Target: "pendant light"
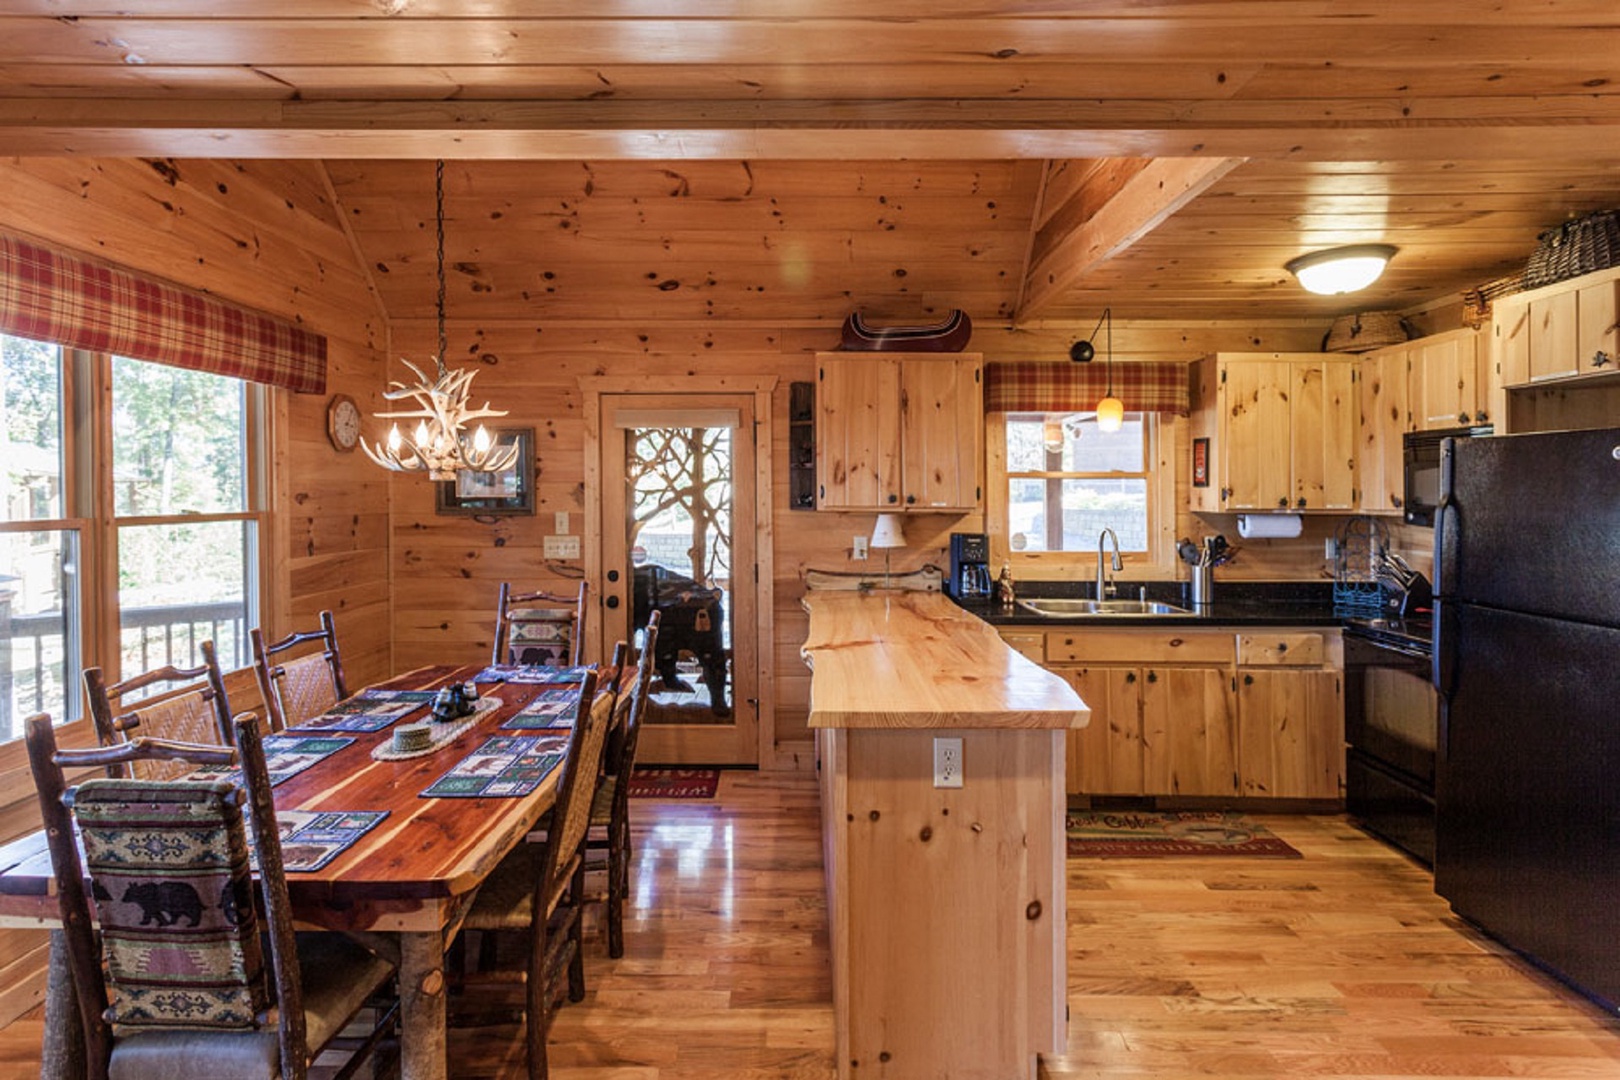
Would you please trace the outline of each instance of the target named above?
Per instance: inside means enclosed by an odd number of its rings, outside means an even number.
[[[432,380],[410,360],[400,358],[418,379],[414,386],[392,381],[383,396],[386,401],[414,400],[420,408],[412,410],[376,412],[380,419],[418,419],[413,433],[402,435],[398,423],[391,424],[386,442],[360,445],[373,462],[392,471],[425,472],[432,481],[453,480],[458,472],[501,472],[514,466],[519,453],[515,443],[497,443],[481,422],[471,434],[466,430],[472,421],[508,415],[506,410],[492,410],[487,402],[480,408],[470,407],[470,385],[476,371],[446,369],[444,357],[447,350],[444,233],[444,161],[437,161],[435,171],[436,270],[437,276],[437,332],[436,377]]]
[[[1114,395],[1112,387],[1111,308],[1106,306],[1093,332],[1087,339],[1075,343],[1070,350],[1070,360],[1083,363],[1091,361],[1096,354],[1093,340],[1106,325],[1105,347],[1106,353],[1107,384],[1104,397],[1098,402],[1095,411],[1098,429],[1104,432],[1116,432],[1122,429],[1125,411],[1123,402]]]
[[[1307,291],[1320,295],[1336,295],[1358,291],[1370,285],[1380,277],[1386,265],[1398,250],[1395,246],[1384,244],[1358,244],[1323,250],[1298,257],[1288,262],[1285,267]]]

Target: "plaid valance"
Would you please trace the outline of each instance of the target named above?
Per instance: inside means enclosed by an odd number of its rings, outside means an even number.
[[[325,392],[327,339],[281,320],[132,272],[52,250],[21,239],[0,235],[0,331],[21,337],[240,378],[309,393]]]
[[[1093,410],[1109,386],[1107,365],[1100,360],[1085,364],[1025,361],[986,364],[985,408],[987,412],[1072,412]],[[1113,363],[1112,388],[1128,412],[1156,412],[1187,416],[1190,410],[1188,364],[1164,361]]]

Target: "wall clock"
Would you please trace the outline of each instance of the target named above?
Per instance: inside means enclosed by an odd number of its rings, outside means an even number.
[[[329,401],[327,413],[327,431],[329,439],[334,447],[340,451],[352,451],[357,445],[360,434],[360,413],[356,403],[349,395],[337,394]]]

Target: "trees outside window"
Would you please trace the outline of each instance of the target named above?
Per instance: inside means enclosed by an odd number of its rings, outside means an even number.
[[[264,391],[234,379],[122,358],[65,351],[54,345],[0,335],[0,665],[0,740],[18,737],[24,716],[45,710],[61,723],[77,718],[80,708],[79,671],[99,665],[116,679],[167,663],[194,666],[201,640],[214,639],[227,666],[246,664],[245,629],[257,621],[258,535],[263,497],[257,487],[257,419]]]

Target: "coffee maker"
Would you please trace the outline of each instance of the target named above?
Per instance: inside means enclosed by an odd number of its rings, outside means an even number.
[[[950,538],[949,565],[949,577],[946,583],[947,593],[957,599],[988,599],[991,594],[991,579],[989,571],[989,548],[987,535],[982,533],[951,533]]]

